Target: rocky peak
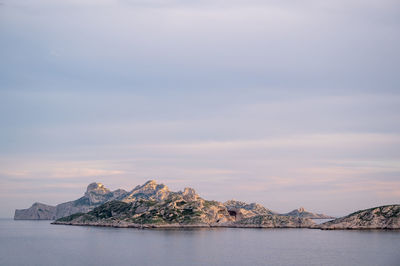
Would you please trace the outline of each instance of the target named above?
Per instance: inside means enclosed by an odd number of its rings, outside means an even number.
[[[141,187],[143,189],[155,190],[158,184],[157,183],[155,180],[150,180],[148,181],[144,184],[142,186],[138,186]]]
[[[307,211],[303,208],[305,207],[301,207],[296,210],[300,213]]]
[[[15,210],[14,220],[50,220],[55,219],[55,211],[56,207],[54,206],[43,204],[44,203],[35,202],[31,207],[27,209]]]
[[[153,193],[159,190],[169,190],[167,186],[163,184],[157,184],[157,182],[153,180],[150,180],[141,186],[137,186],[133,191],[135,191],[135,193]]]
[[[165,199],[170,193],[169,189],[166,185],[162,184],[158,184],[153,180],[149,180],[144,184],[140,186],[140,185],[136,187],[130,192],[128,196],[123,199],[124,201],[129,202],[134,201],[139,198],[161,200]]]
[[[199,197],[196,193],[194,189],[192,188],[185,188],[183,192],[180,192],[185,200],[190,201],[194,201],[198,199]]]
[[[109,189],[105,188],[103,184],[94,182],[88,185],[87,190],[83,198],[87,198],[89,201],[89,205],[94,205],[102,203],[106,200],[105,199],[111,191]]]
[[[86,194],[93,192],[99,194],[106,194],[110,192],[110,190],[104,187],[105,186],[101,183],[97,183],[95,182],[90,184],[89,184],[87,188]]]

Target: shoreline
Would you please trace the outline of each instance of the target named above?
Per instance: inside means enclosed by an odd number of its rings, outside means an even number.
[[[275,228],[280,229],[320,229],[318,228],[306,227],[284,226],[273,226],[251,225],[243,225],[221,224],[220,225],[214,224],[144,224],[122,223],[109,224],[89,223],[81,223],[59,222],[53,222],[50,224],[57,225],[61,225],[84,226],[106,227],[123,228],[127,228],[150,229],[185,229],[208,228],[250,228],[273,229]]]
[[[184,224],[158,224],[160,225],[152,224],[133,224],[129,223],[119,224],[109,224],[87,223],[80,223],[58,222],[52,222],[51,225],[61,225],[102,227],[123,228],[148,229],[202,229],[209,228],[207,229],[220,228],[239,228],[262,229],[317,229],[327,231],[336,231],[340,230],[343,231],[347,230],[354,231],[373,231],[377,230],[382,231],[399,231],[400,233],[400,228],[380,228],[376,227],[372,228],[363,227],[355,228],[325,228],[317,226],[298,227],[290,226],[275,226],[249,225],[227,225],[205,224],[192,224],[188,225]]]

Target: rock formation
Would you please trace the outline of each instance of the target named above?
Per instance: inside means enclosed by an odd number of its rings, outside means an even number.
[[[246,218],[242,219],[238,221],[233,224],[234,227],[269,228],[310,228],[316,225],[311,219],[307,218],[294,217],[290,216],[274,215],[259,215]]]
[[[117,199],[123,198],[127,193],[125,190],[119,189],[114,191],[110,191],[109,189],[105,188],[103,184],[99,183],[92,183],[88,185],[86,192],[84,196],[76,200],[63,203],[59,204],[56,207],[43,204],[36,203],[28,209],[16,210],[15,212],[14,219],[19,220],[52,220],[67,216],[75,213],[82,212],[87,212],[100,205],[106,202]]]
[[[108,190],[110,189],[105,188],[103,184],[99,183],[92,183],[88,185],[87,190],[84,195],[84,196],[76,200],[60,204],[56,206],[56,216],[55,214],[56,219],[80,212],[87,212],[100,205],[109,201],[115,200],[125,196],[127,192],[121,189],[113,191]]]
[[[17,220],[53,220],[57,217],[55,215],[56,211],[56,207],[36,202],[30,208],[26,209],[15,210],[15,214],[14,219]]]
[[[142,186],[138,186],[118,200],[110,201],[86,213],[77,213],[57,220],[54,224],[88,225],[103,226],[126,227],[221,227],[309,227],[315,224],[311,220],[307,219],[282,216],[276,214],[260,205],[255,203],[249,204],[237,201],[228,201],[223,204],[217,201],[209,201],[202,198],[191,188],[185,188],[184,191],[172,192],[164,184],[158,184],[154,181],[149,181]]]
[[[329,230],[342,229],[400,229],[400,205],[387,205],[358,211],[343,217],[322,224],[317,227],[323,229]]]
[[[294,210],[288,213],[284,214],[281,215],[286,216],[288,216],[305,218],[316,219],[335,219],[335,217],[330,216],[323,214],[313,213],[308,211],[303,208],[305,207],[301,207],[299,208]]]
[[[157,184],[154,180],[150,180],[145,183],[145,184],[141,186],[139,185],[126,195],[124,195],[121,199],[122,201],[127,202],[131,202],[135,201],[139,199],[154,200],[162,200],[166,198],[170,193],[170,192],[167,186],[163,184]]]
[[[277,214],[259,204],[254,203],[248,204],[244,202],[232,200],[230,200],[224,203],[224,205],[230,214],[236,217],[237,221],[238,220],[245,218],[252,217],[258,215],[272,215]]]

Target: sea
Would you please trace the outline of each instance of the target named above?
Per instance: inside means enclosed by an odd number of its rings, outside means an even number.
[[[0,265],[66,265],[70,266],[81,265],[164,265],[168,266],[185,265],[326,265],[353,265],[400,266],[400,231],[357,230],[345,231],[325,231],[313,229],[242,229],[224,228],[202,229],[155,229],[112,228],[57,225],[53,225],[48,221],[15,221],[11,219],[0,219]]]

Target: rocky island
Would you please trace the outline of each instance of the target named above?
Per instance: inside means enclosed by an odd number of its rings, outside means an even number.
[[[314,225],[313,221],[307,218],[302,218],[279,215],[256,203],[248,204],[243,202],[230,200],[224,203],[202,199],[192,188],[185,188],[184,191],[174,192],[170,191],[166,185],[158,184],[154,181],[148,181],[143,185],[137,187],[120,199],[110,201],[86,213],[78,213],[56,220],[53,224],[84,225],[122,227],[159,228],[204,227],[271,227],[294,228],[309,227]]]
[[[36,202],[31,207],[27,209],[15,210],[14,220],[52,220],[56,219],[55,212],[56,214],[56,208],[55,206],[47,205],[42,203]]]
[[[76,200],[52,206],[39,203],[34,203],[30,209],[16,210],[14,219],[42,219],[55,220],[52,224],[101,226],[144,228],[227,227],[260,228],[292,228],[331,229],[400,229],[400,205],[389,205],[356,212],[344,217],[336,219],[331,216],[309,212],[302,207],[288,213],[282,214],[272,211],[257,203],[247,203],[234,200],[230,200],[223,203],[216,201],[203,199],[191,188],[186,188],[182,191],[172,192],[165,184],[158,184],[152,180],[137,186],[130,191],[119,189],[112,192],[100,183],[93,183],[89,185],[83,197]],[[312,219],[334,219],[318,225]]]
[[[387,205],[358,211],[343,217],[324,223],[319,226],[320,229],[329,230],[359,229],[400,229],[400,205]]]

